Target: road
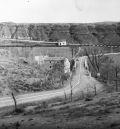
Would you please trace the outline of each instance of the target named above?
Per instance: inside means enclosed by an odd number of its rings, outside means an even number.
[[[71,82],[73,87],[73,93],[76,94],[80,94],[80,91],[88,91],[88,87],[89,89],[91,88],[92,90],[94,85],[96,85],[98,88],[97,89],[101,88],[103,86],[93,78],[91,76],[88,70],[85,69],[84,65],[87,58],[84,56],[82,57],[80,57],[77,62],[77,66],[75,74],[73,77]],[[18,95],[16,96],[17,104],[22,104],[32,102],[38,101],[45,100],[57,97],[64,96],[64,92],[65,90],[66,94],[70,94],[70,85],[68,84],[67,83],[66,87],[65,87],[61,89],[49,91],[44,91],[36,93],[30,93],[22,95]],[[14,105],[14,102],[11,96],[7,96],[9,97],[1,97],[0,100],[0,107],[2,107]]]

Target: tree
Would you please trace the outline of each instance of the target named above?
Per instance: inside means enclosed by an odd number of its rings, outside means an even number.
[[[52,41],[57,41],[64,40],[68,41],[70,38],[69,29],[69,25],[55,25],[51,27],[51,30],[49,34],[49,40]]]
[[[14,101],[15,109],[16,112],[18,110],[17,106],[17,102],[14,94],[13,91],[11,94]]]
[[[113,66],[114,75],[115,81],[114,79],[115,83],[115,87],[117,87],[115,89],[117,93],[118,90],[118,82],[120,79],[119,78],[120,66],[116,64]]]
[[[67,95],[65,91],[66,90],[64,90],[65,102],[67,99]]]
[[[92,69],[92,71],[95,77],[98,77],[96,76],[100,74],[100,69],[102,65],[102,64],[105,60],[103,52],[98,50],[99,49],[89,49],[91,50],[83,49],[85,50],[85,54],[88,58],[89,63]]]
[[[28,34],[31,40],[33,39],[34,26],[35,25],[31,24],[28,26]]]
[[[19,26],[18,25],[14,25],[14,30],[13,27],[9,27],[10,32],[11,36],[10,38],[12,39],[16,38],[17,40],[18,36],[17,34]]]
[[[72,79],[73,77],[71,73],[70,80],[70,93],[71,103],[73,99],[73,90]]]
[[[37,41],[41,40],[48,41],[48,37],[44,27],[40,25],[36,25],[30,24],[28,27],[28,34],[31,40],[39,40]]]
[[[50,70],[49,70],[45,72],[46,78],[45,79],[46,83],[49,83],[49,86],[53,87],[54,85],[54,88],[64,87],[64,82],[68,80],[69,76],[69,74],[68,73],[64,73],[64,65],[63,61],[59,61],[54,63],[53,64]],[[56,87],[57,86],[59,87]]]
[[[109,84],[110,80],[113,78],[112,74],[113,76],[112,70],[113,72],[113,63],[114,63],[112,59],[110,57],[106,56],[104,56],[104,58],[105,62],[103,62],[100,68],[101,77],[104,82],[108,84]]]
[[[48,41],[48,37],[45,31],[45,28],[42,26],[37,26],[37,31],[40,32],[39,40],[46,41]]]
[[[70,76],[69,73],[62,73],[61,76],[60,80],[62,84],[63,86],[64,84],[64,82],[67,81]]]
[[[113,91],[115,88],[115,91],[119,91],[119,86],[118,88],[119,84],[118,82],[120,82],[120,78],[119,76],[120,70],[120,66],[118,64],[114,64],[116,63],[112,61],[111,63],[105,65],[107,66],[103,68],[105,69],[101,70],[103,71],[102,76],[107,80],[108,90]]]
[[[14,82],[14,76],[13,78],[12,74],[8,73],[7,82],[8,82],[8,86],[10,90],[11,91],[9,91],[11,95],[14,102],[14,105],[15,109],[14,109],[16,113],[18,111],[17,102],[15,95],[16,92],[15,91],[14,86],[13,88]]]
[[[93,49],[91,53],[91,50],[89,53],[86,49],[85,52],[86,50],[86,54],[89,60],[90,64],[92,68],[93,74],[94,72],[95,77],[99,77],[95,74],[100,73],[100,75],[99,79],[102,79],[102,81],[107,82],[108,88],[108,90],[112,89],[111,90],[114,88],[113,85],[115,86],[115,90],[117,91],[119,90],[118,87],[118,83],[120,79],[119,75],[120,71],[120,67],[118,62],[116,62],[116,61],[118,57],[115,57],[115,54],[111,59],[111,55],[107,55],[109,56],[103,54],[102,51],[100,54],[99,51],[94,51]],[[115,60],[112,59],[114,58]]]

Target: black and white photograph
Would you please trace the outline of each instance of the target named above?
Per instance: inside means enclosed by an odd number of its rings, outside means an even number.
[[[0,0],[0,129],[120,129],[120,0]]]

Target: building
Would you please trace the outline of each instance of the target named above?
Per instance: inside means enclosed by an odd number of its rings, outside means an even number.
[[[62,57],[55,57],[41,56],[35,56],[35,60],[38,64],[42,66],[42,69],[47,70],[53,69],[52,68],[54,63],[63,62],[64,62],[64,58]]]
[[[35,62],[36,62],[40,65],[44,64],[45,59],[49,57],[47,56],[35,56]]]
[[[63,46],[67,45],[67,42],[65,41],[59,41],[58,44],[59,46]]]
[[[70,63],[68,59],[63,57],[55,57],[41,56],[35,56],[35,59],[38,64],[41,65],[42,69],[45,70],[51,70],[52,69],[54,64],[57,63],[62,63],[64,67],[63,71],[64,69],[64,73],[66,73],[70,72]]]
[[[48,70],[52,69],[52,68],[55,62],[56,63],[64,63],[64,59],[66,58],[60,57],[49,57],[45,59],[44,62],[44,67],[43,65],[44,69],[48,69]]]

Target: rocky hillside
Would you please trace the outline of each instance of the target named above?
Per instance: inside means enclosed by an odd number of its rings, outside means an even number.
[[[36,40],[53,41],[57,41],[65,39],[68,43],[78,43],[82,44],[86,43],[99,44],[112,44],[116,45],[120,43],[120,23],[114,22],[110,22],[112,23],[103,23],[85,24],[45,24],[25,24],[7,23],[0,23],[0,38],[6,38],[29,39]]]

